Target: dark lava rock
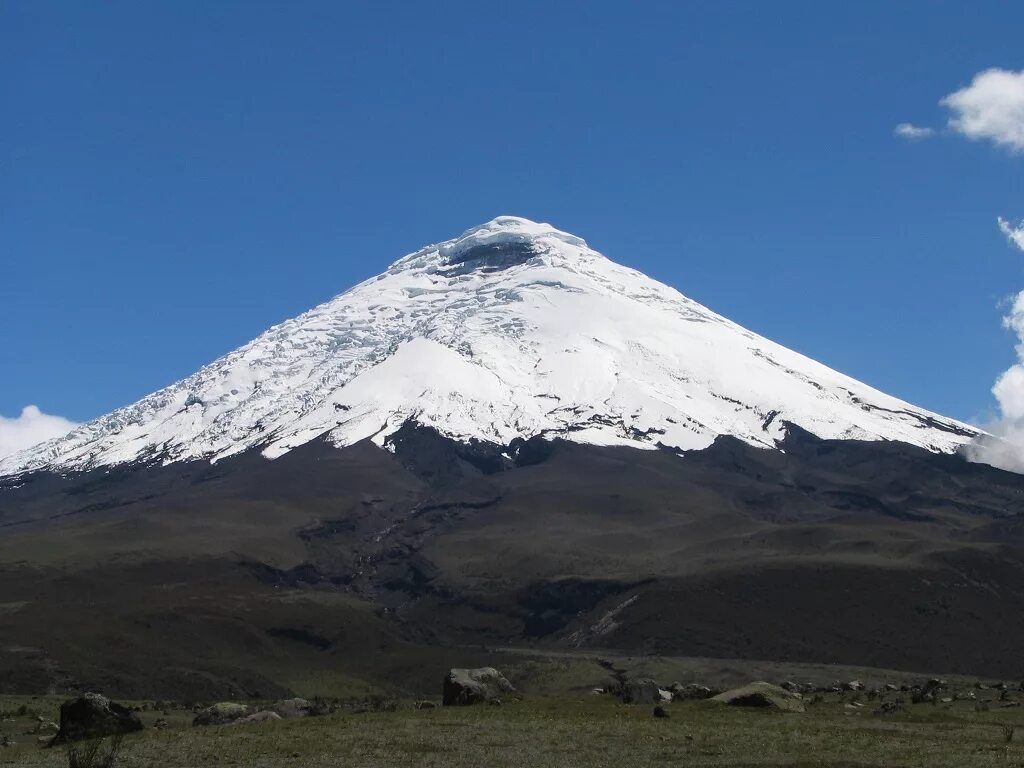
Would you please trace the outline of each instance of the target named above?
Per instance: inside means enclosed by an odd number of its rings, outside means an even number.
[[[897,713],[904,709],[900,703],[893,701],[881,703],[881,705],[872,713],[877,716],[880,716]]]
[[[659,705],[654,707],[653,712],[653,717],[658,718],[669,718],[669,713],[663,706]]]
[[[143,726],[138,714],[98,693],[86,693],[79,697],[63,703],[60,708],[60,725],[56,741],[62,743],[90,738],[99,738],[142,730]]]
[[[628,680],[623,683],[620,692],[620,699],[627,704],[655,704],[662,701],[661,690],[658,684],[653,679]]]
[[[503,694],[511,693],[516,690],[499,671],[490,667],[473,669],[451,669],[443,682],[443,705],[448,706],[456,706],[469,705],[496,700]]]

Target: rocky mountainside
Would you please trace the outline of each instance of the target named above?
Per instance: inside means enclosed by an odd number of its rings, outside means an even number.
[[[522,219],[502,218],[399,260],[387,272],[286,323],[175,385],[0,464],[0,690],[33,693],[81,688],[134,697],[230,698],[330,694],[380,685],[407,691],[435,690],[440,668],[492,664],[531,648],[556,656],[583,652],[756,659],[1024,678],[1018,639],[1024,631],[1024,476],[969,462],[956,452],[977,431],[890,397],[745,330],[653,280],[606,260],[575,237]]]

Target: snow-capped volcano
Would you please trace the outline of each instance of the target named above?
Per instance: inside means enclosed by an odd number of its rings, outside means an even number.
[[[369,438],[381,445],[409,419],[458,440],[477,439],[500,444],[537,435],[587,443],[687,450],[705,447],[723,433],[756,445],[774,448],[789,421],[820,437],[900,441],[950,453],[978,433],[974,428],[909,405],[751,332],[643,274],[610,261],[574,235],[520,218],[501,216],[454,239],[422,249],[395,262],[384,273],[295,318],[282,323],[183,380],[49,442],[0,461],[0,476],[40,469],[83,469],[134,461],[215,460],[256,447],[271,459],[322,435],[341,447]]]

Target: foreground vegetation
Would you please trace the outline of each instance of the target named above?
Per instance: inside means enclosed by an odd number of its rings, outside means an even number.
[[[418,710],[409,702],[399,702],[393,711],[346,712],[260,724],[200,728],[191,726],[191,711],[183,709],[143,713],[148,727],[161,717],[167,721],[167,728],[150,728],[126,738],[117,765],[126,768],[195,768],[199,766],[245,766],[254,768],[364,766],[385,768],[438,766],[579,768],[652,764],[703,766],[953,766],[959,767],[1024,765],[1024,710],[1019,707],[982,708],[975,702],[911,705],[893,715],[873,715],[870,706],[852,707],[849,696],[838,694],[810,704],[805,715],[729,707],[702,701],[667,704],[669,719],[653,719],[650,707],[624,705],[609,696],[525,697],[494,706]],[[10,716],[25,704],[24,714],[3,718],[2,731],[16,744],[0,750],[0,765],[66,767],[68,758],[60,747],[41,749],[31,733],[38,713],[52,718],[60,701],[45,699],[4,699],[3,708]]]

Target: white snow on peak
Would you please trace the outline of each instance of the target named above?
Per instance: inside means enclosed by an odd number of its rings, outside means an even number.
[[[500,444],[537,435],[586,443],[684,450],[704,448],[723,433],[765,448],[775,447],[789,421],[823,438],[905,441],[934,451],[951,452],[978,433],[974,428],[909,405],[740,327],[667,286],[605,258],[575,236],[522,218],[503,216],[398,260],[385,271],[306,313],[278,325],[183,380],[46,443],[0,461],[0,476],[42,469],[75,470],[136,461],[216,460],[256,447],[271,459],[322,435],[342,447],[368,438],[381,445],[409,419],[459,440],[478,439]]]

